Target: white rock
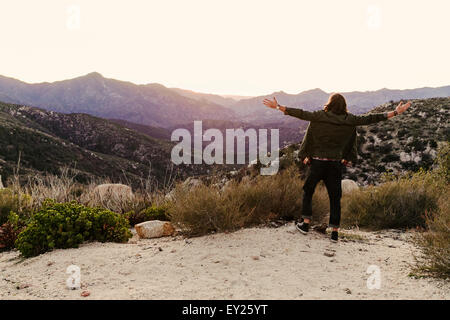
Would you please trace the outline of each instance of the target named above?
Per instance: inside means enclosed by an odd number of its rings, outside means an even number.
[[[198,179],[191,177],[189,177],[184,181],[182,185],[189,188],[196,187],[200,186],[202,183],[202,181]]]
[[[358,184],[354,181],[349,179],[343,179],[341,183],[342,189],[342,193],[345,194],[353,192],[354,190],[358,190],[359,188]]]
[[[166,236],[170,236],[175,233],[175,229],[171,223],[166,221],[152,220],[153,221],[148,221],[135,225],[135,229],[140,238],[148,239],[149,238],[156,238]]]
[[[4,189],[4,187],[2,181],[1,174],[0,176],[0,189]]]
[[[408,154],[404,152],[401,152],[400,155],[400,161],[402,162],[406,162],[411,161],[411,155]]]
[[[121,210],[124,204],[134,200],[134,196],[131,187],[121,184],[102,184],[95,187],[91,192],[87,192],[82,195],[81,200],[83,203],[87,203],[90,205],[96,206],[100,204],[104,207],[108,209],[116,212]]]

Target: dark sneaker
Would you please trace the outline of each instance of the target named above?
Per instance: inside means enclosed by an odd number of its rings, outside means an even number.
[[[302,223],[297,222],[296,225],[297,231],[298,229],[301,233],[306,235],[309,231],[309,223],[301,222]]]
[[[331,241],[334,242],[338,242],[338,231],[332,231],[331,236]]]

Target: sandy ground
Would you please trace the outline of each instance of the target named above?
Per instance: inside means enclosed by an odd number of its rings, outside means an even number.
[[[24,261],[16,251],[0,253],[0,299],[314,299],[450,299],[450,282],[427,279],[417,279],[408,276],[411,271],[412,253],[418,250],[407,240],[412,234],[389,231],[377,233],[351,232],[354,236],[337,244],[331,243],[326,235],[312,232],[306,237],[295,230],[293,222],[278,228],[250,228],[227,234],[216,234],[187,240],[180,237],[140,240],[136,236],[127,244],[105,243],[87,243],[76,249],[56,250]],[[78,290],[66,289],[66,268],[72,264],[80,267],[82,288]],[[380,267],[381,287],[372,289],[367,288],[367,280],[371,275],[366,272],[370,264]],[[91,294],[87,297],[80,296],[83,290]]]

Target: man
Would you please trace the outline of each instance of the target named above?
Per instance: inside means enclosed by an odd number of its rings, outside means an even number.
[[[337,243],[341,214],[341,207],[340,202],[342,194],[341,185],[343,165],[349,166],[357,160],[356,133],[356,127],[362,125],[368,125],[391,118],[404,112],[410,107],[411,102],[404,104],[400,102],[395,111],[384,113],[361,115],[354,115],[348,112],[345,99],[341,94],[335,93],[330,95],[329,99],[323,110],[312,112],[279,105],[276,98],[263,100],[263,104],[271,108],[277,109],[288,115],[310,122],[301,146],[299,155],[305,164],[309,164],[310,168],[308,176],[303,187],[304,191],[302,209],[303,222],[297,222],[296,227],[302,234],[308,234],[312,213],[312,199],[315,188],[318,182],[323,180],[327,189],[330,202],[330,214],[329,225],[332,229],[331,240]]]

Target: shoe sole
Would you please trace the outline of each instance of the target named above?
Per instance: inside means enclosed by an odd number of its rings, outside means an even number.
[[[301,229],[300,228],[297,224],[296,227],[296,229],[302,233],[303,235],[307,235],[309,233]]]

